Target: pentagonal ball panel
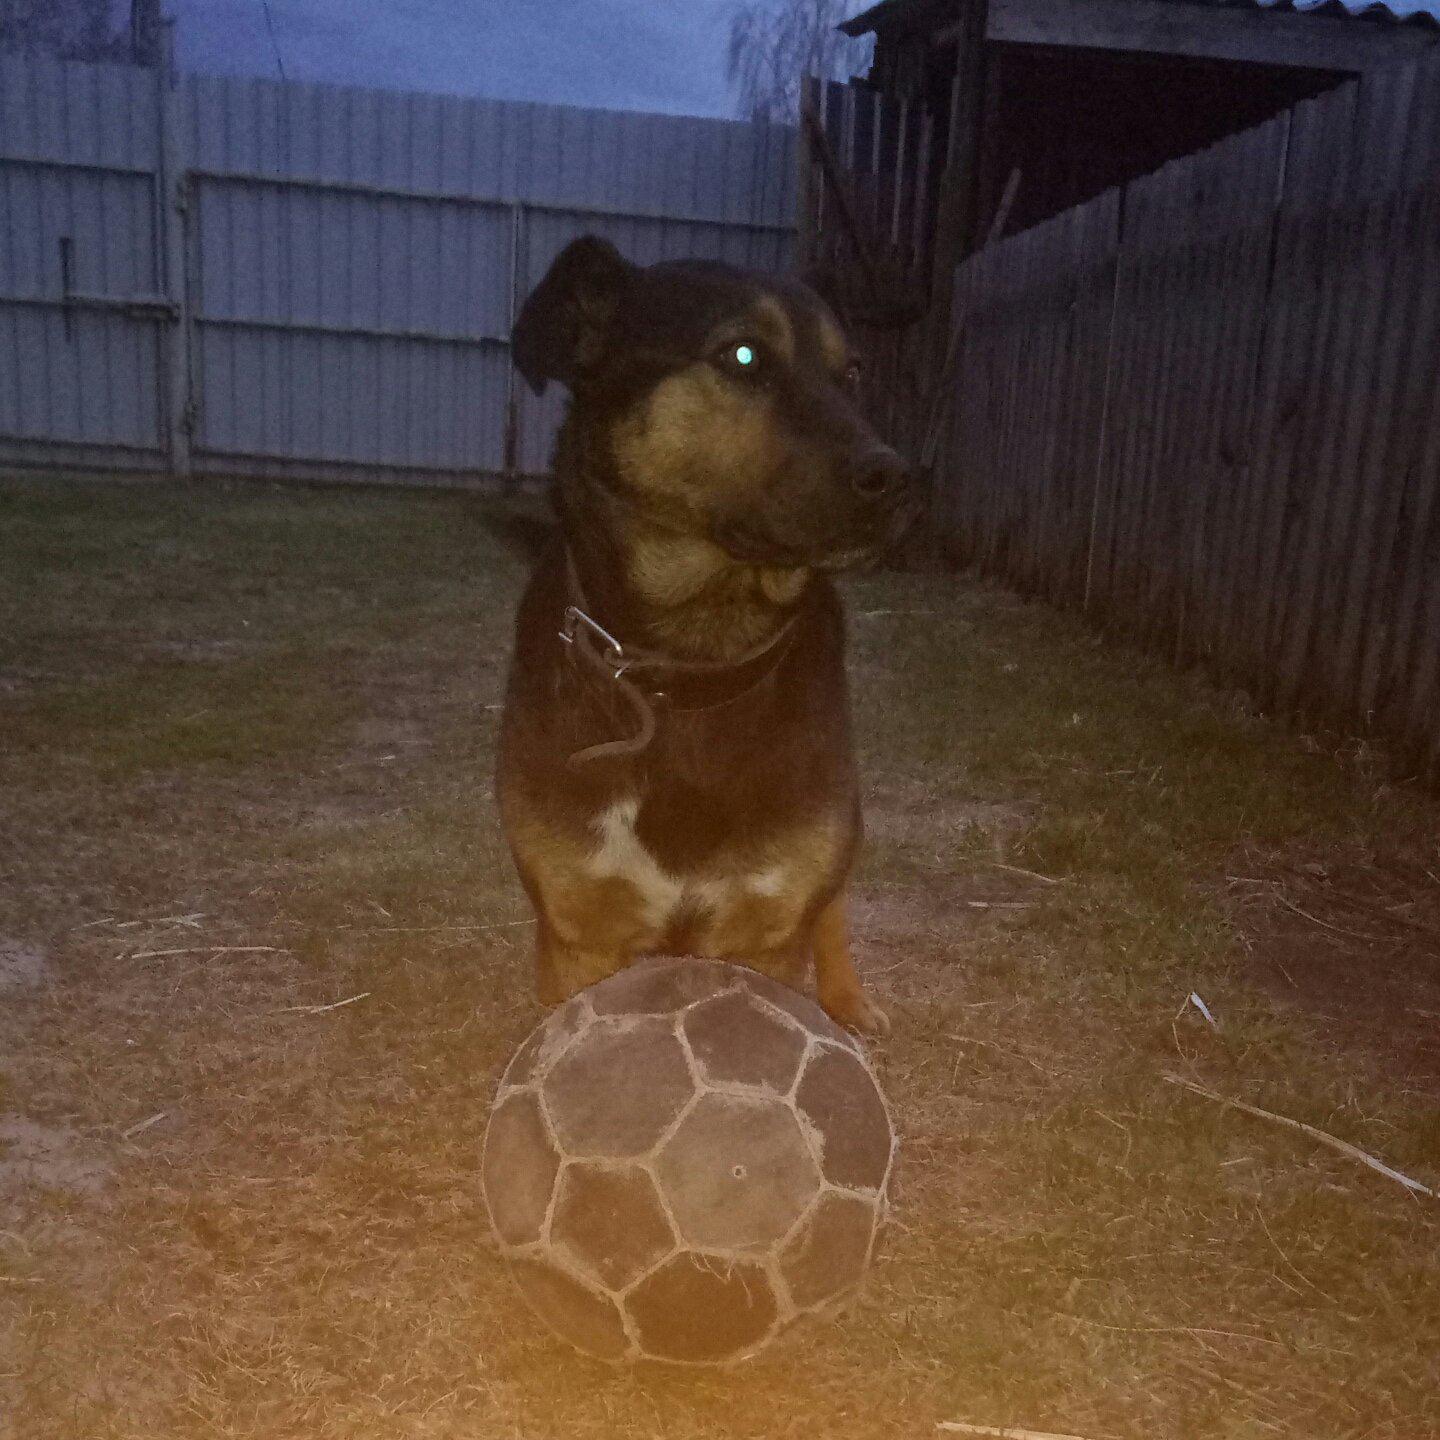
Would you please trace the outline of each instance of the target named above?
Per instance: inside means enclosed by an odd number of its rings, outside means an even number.
[[[660,1182],[684,1242],[697,1247],[750,1248],[771,1245],[784,1236],[809,1204],[819,1187],[819,1176],[793,1111],[783,1102],[711,1092],[704,1094],[660,1151],[655,1163]]]
[[[779,1308],[767,1274],[760,1265],[683,1253],[676,1256],[640,1282],[625,1299],[626,1307],[646,1355],[659,1360],[715,1363],[743,1355],[764,1340],[775,1321]]]
[[[804,1309],[819,1305],[854,1287],[864,1275],[877,1217],[876,1203],[863,1197],[828,1190],[781,1255],[781,1270],[797,1308]]]
[[[694,960],[661,960],[638,961],[586,991],[589,1002],[597,1014],[651,1014],[672,1013],[723,988],[732,982],[731,968],[717,963]]]
[[[817,1132],[822,1146],[822,1168],[826,1179],[836,1186],[877,1190],[886,1178],[894,1135],[878,1087],[866,1066],[855,1054],[826,1046],[809,1060],[796,1092],[796,1106]]]
[[[714,1085],[731,1083],[762,1086],[786,1095],[792,1086],[807,1044],[807,1038],[799,1028],[759,1005],[747,992],[737,989],[695,1006],[683,1017],[682,1026],[704,1080]]]
[[[602,1359],[615,1360],[623,1358],[629,1344],[617,1304],[603,1293],[589,1289],[570,1276],[541,1261],[518,1259],[511,1263],[511,1271],[522,1294],[544,1321],[562,1338],[580,1350]]]
[[[669,1020],[599,1020],[580,1035],[551,1069],[543,1084],[546,1106],[562,1147],[571,1156],[624,1158],[646,1153],[675,1119],[693,1094],[694,1082],[682,1049]]]
[[[565,1167],[558,1186],[550,1234],[551,1244],[610,1289],[623,1288],[666,1255],[674,1247],[675,1238],[653,1180],[645,1170],[633,1165],[618,1169],[590,1162],[575,1162]]]
[[[482,1170],[483,1189],[495,1231],[505,1244],[520,1246],[540,1238],[560,1160],[544,1123],[537,1095],[529,1091],[514,1092],[493,1111],[486,1134]]]
[[[515,1053],[501,1079],[501,1088],[524,1085],[547,1068],[592,1017],[584,997],[575,997],[551,1013],[544,1022],[531,1033]]]
[[[814,1035],[859,1052],[859,1042],[831,1019],[815,1001],[767,975],[747,969],[741,972],[743,986],[795,1019]]]

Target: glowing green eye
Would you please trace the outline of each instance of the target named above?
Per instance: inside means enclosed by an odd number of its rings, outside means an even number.
[[[727,341],[715,355],[715,362],[723,372],[735,378],[742,378],[748,382],[755,381],[766,372],[767,367],[758,344],[745,340]]]

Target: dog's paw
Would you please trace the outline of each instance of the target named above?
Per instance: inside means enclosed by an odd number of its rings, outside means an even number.
[[[883,1038],[891,1033],[891,1024],[884,1010],[860,987],[821,995],[820,1000],[822,1006],[832,1019],[845,1028],[872,1037]]]

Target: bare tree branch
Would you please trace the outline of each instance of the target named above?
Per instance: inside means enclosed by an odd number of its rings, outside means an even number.
[[[742,119],[793,122],[798,118],[801,81],[806,74],[842,81],[866,69],[872,48],[868,39],[853,40],[840,33],[837,27],[855,7],[849,0],[745,0],[732,11],[727,56],[727,75],[736,96]]]
[[[125,30],[112,27],[109,0],[4,0],[0,5],[0,49],[39,52],[62,59],[98,61],[130,59],[130,42]]]

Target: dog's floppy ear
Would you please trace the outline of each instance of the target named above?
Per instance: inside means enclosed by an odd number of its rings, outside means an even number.
[[[575,239],[562,251],[524,305],[513,329],[511,354],[519,371],[538,395],[549,380],[555,380],[574,390],[576,381],[602,358],[604,334],[622,293],[636,271],[611,243],[592,234]]]

